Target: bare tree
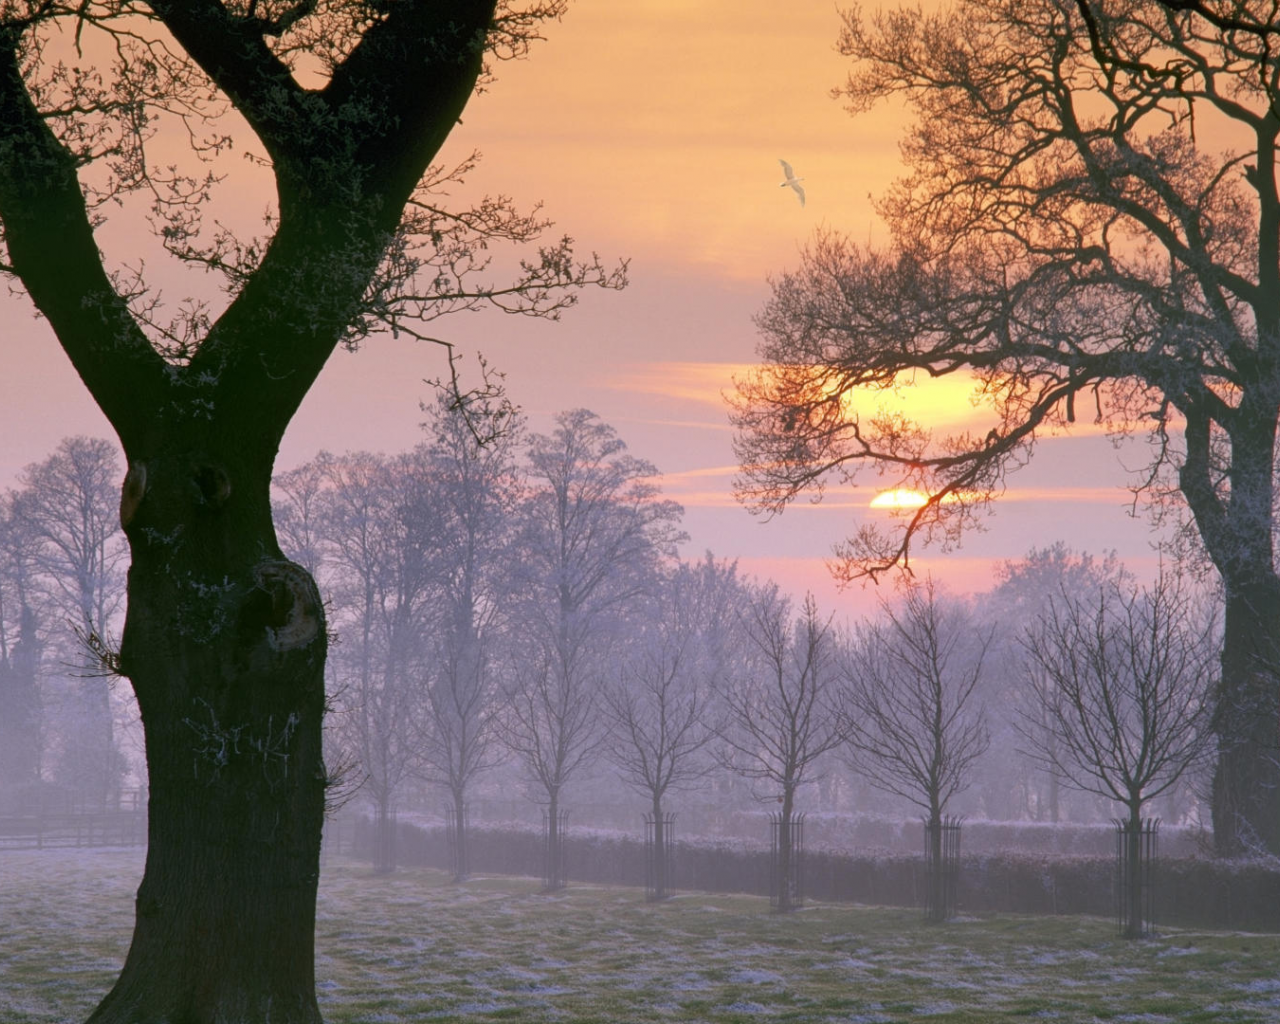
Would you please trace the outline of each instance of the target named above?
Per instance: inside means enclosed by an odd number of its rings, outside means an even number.
[[[1038,761],[1023,754],[1020,732],[1031,728],[1031,721],[1040,714],[1035,694],[1029,683],[1027,655],[1022,642],[1027,622],[1039,620],[1056,597],[1093,595],[1107,580],[1127,585],[1132,577],[1113,552],[1101,557],[1076,552],[1061,542],[1030,550],[1023,558],[1004,562],[996,570],[997,585],[975,605],[975,615],[994,630],[979,689],[987,707],[1003,709],[988,722],[994,737],[987,756],[978,768],[976,786],[984,786],[984,797],[997,787],[1018,790],[1019,813],[1035,820],[1057,822],[1064,813],[1073,817],[1097,816],[1097,799],[1090,794],[1063,792],[1058,775],[1042,770]],[[1057,742],[1049,721],[1042,721],[1030,748],[1051,747]],[[986,816],[998,817],[988,802]]]
[[[599,704],[594,682],[583,675],[563,676],[552,651],[524,649],[508,664],[507,675],[512,681],[504,696],[504,713],[498,726],[504,745],[520,762],[529,781],[545,798],[547,837],[546,877],[550,888],[563,886],[561,800],[565,786],[584,769],[595,762],[604,739]]]
[[[10,492],[0,497],[0,783],[16,784],[34,782],[42,777],[44,746],[44,728],[38,679],[43,642],[34,600],[35,578],[34,558],[36,542],[29,525],[20,520],[14,510],[14,494]]]
[[[491,282],[485,256],[496,244],[530,244],[546,225],[498,198],[470,210],[449,208],[444,192],[467,169],[433,165],[491,59],[522,56],[543,20],[563,12],[564,0],[330,0],[154,0],[150,3],[4,1],[0,3],[0,271],[28,295],[119,437],[128,467],[119,506],[132,557],[119,667],[134,687],[145,726],[150,798],[148,859],[137,902],[134,936],[119,980],[94,1014],[94,1022],[270,1018],[278,1024],[314,1024],[314,904],[327,775],[322,760],[326,637],[323,608],[310,573],[282,556],[270,517],[272,465],[288,424],[334,350],[379,330],[423,333],[423,320],[480,305],[555,317],[584,285],[621,286],[624,274],[576,257],[567,238],[530,254],[509,284]],[[265,238],[240,237],[211,203],[223,181],[238,186],[237,203],[256,186],[243,175],[269,175]],[[163,265],[168,295],[191,283],[184,300],[167,308],[142,273]],[[152,226],[155,238],[139,244],[137,231],[104,231],[108,220]],[[233,139],[255,159],[227,159]]]
[[[1030,730],[1032,756],[1070,785],[1122,804],[1127,816],[1131,908],[1128,917],[1131,938],[1141,933],[1142,917],[1138,880],[1142,811],[1147,802],[1174,786],[1201,761],[1211,742],[1210,703],[1219,643],[1214,621],[1178,576],[1162,572],[1149,590],[1109,580],[1092,596],[1060,595],[1026,634],[1025,644],[1036,671],[1033,682],[1039,715],[1029,721],[1049,723],[1056,742],[1046,747],[1035,742],[1039,734]]]
[[[851,767],[879,788],[909,800],[924,811],[934,865],[941,864],[942,824],[949,800],[970,783],[972,770],[990,745],[985,716],[975,697],[991,632],[982,632],[962,604],[944,601],[931,579],[909,589],[899,609],[883,605],[883,622],[865,625],[844,666],[840,716],[849,743],[847,758]],[[930,906],[942,914],[944,903],[937,890]],[[933,872],[932,883],[941,886],[941,872]]]
[[[326,479],[319,519],[325,570],[321,577],[332,595],[334,624],[342,642],[330,661],[335,679],[335,733],[360,766],[364,789],[373,807],[377,838],[375,869],[384,873],[394,869],[395,805],[399,791],[418,765],[419,745],[415,724],[426,698],[421,679],[428,600],[434,572],[434,515],[424,506],[429,485],[421,451],[390,458],[363,453],[322,457]]]
[[[436,549],[429,612],[435,641],[427,671],[425,724],[420,761],[428,779],[446,786],[453,806],[455,879],[460,880],[468,874],[466,792],[476,776],[501,762],[494,731],[499,691],[496,662],[511,603],[509,571],[518,487],[515,451],[522,442],[522,426],[504,403],[489,399],[475,400],[465,418],[446,396],[439,397],[424,427],[436,435],[426,454],[429,467]]]
[[[80,436],[63,439],[50,457],[26,467],[21,477],[21,489],[14,494],[12,512],[32,535],[31,564],[44,596],[51,644],[56,644],[65,677],[59,717],[60,747],[57,770],[60,777],[102,806],[117,794],[127,766],[116,735],[117,718],[127,712],[116,707],[111,688],[114,680],[101,663],[100,652],[115,647],[110,636],[125,595],[124,565],[127,553],[117,516],[119,462],[115,447],[107,441]]]
[[[653,824],[653,898],[664,899],[666,894],[667,837],[663,803],[669,792],[687,787],[704,777],[713,764],[700,754],[715,735],[714,696],[727,666],[724,661],[725,631],[734,627],[741,589],[734,564],[717,563],[710,555],[698,564],[680,563],[670,574],[658,581],[644,614],[632,619],[633,638],[622,658],[617,682],[603,692],[610,733],[608,755],[627,783],[649,797]]]
[[[322,453],[311,461],[274,476],[272,485],[275,496],[272,502],[272,514],[282,549],[290,559],[301,565],[315,577],[320,571],[322,560],[324,495],[332,457],[327,453]]]
[[[610,673],[609,659],[628,609],[649,589],[663,558],[674,556],[679,533],[680,505],[660,499],[653,465],[630,455],[614,430],[588,410],[560,413],[554,433],[530,437],[527,472],[531,488],[520,513],[519,556],[512,572],[522,597],[517,608],[504,734],[506,744],[523,762],[526,772],[545,797],[549,824],[549,875],[554,885],[559,878],[560,856],[559,815],[562,790],[575,774],[594,761],[603,741],[600,698],[603,682]]]
[[[791,605],[774,583],[758,587],[741,616],[742,643],[746,646],[745,663],[724,685],[720,694],[725,716],[718,757],[725,769],[762,785],[758,798],[778,801],[778,910],[787,911],[794,906],[791,888],[795,802],[799,788],[815,781],[819,760],[843,741],[843,729],[836,713],[836,651],[829,621],[821,618],[812,595],[807,596],[799,615],[793,619]]]
[[[837,550],[844,578],[907,563],[913,542],[935,536],[953,540],[1002,490],[1007,473],[1027,460],[1037,439],[1086,415],[1117,432],[1147,434],[1152,459],[1135,483],[1157,512],[1184,513],[1222,581],[1225,601],[1222,686],[1214,719],[1219,738],[1213,802],[1215,839],[1222,853],[1258,846],[1280,853],[1280,585],[1274,549],[1280,374],[1280,249],[1274,241],[1280,205],[1275,117],[1280,105],[1280,51],[1275,46],[1276,11],[1269,0],[1224,5],[1120,0],[966,1],[938,11],[847,12],[839,49],[857,62],[842,93],[856,113],[890,97],[906,102],[916,115],[903,146],[911,172],[879,205],[895,240],[889,251],[871,253],[832,233],[816,238],[797,272],[781,276],[759,321],[765,370],[741,382],[737,415],[745,499],[774,512],[802,491],[869,463],[930,497],[893,535],[866,531]],[[901,416],[855,413],[861,389],[898,387],[915,375],[969,375],[990,416],[980,429],[945,437]]]

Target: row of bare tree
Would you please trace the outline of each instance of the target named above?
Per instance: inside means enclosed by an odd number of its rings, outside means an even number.
[[[675,559],[680,509],[657,494],[654,467],[629,455],[614,431],[586,410],[564,413],[548,436],[501,431],[496,443],[480,444],[471,425],[438,408],[427,425],[435,439],[402,456],[324,455],[278,479],[277,520],[293,556],[321,580],[339,642],[331,659],[332,757],[349,762],[379,822],[381,868],[391,868],[393,811],[404,786],[425,780],[447,789],[457,821],[464,821],[467,790],[487,769],[518,763],[535,799],[547,809],[553,856],[566,786],[603,761],[644,796],[659,823],[668,797],[722,767],[751,782],[752,795],[778,804],[783,835],[789,837],[799,791],[837,753],[853,778],[914,804],[932,825],[940,822],[953,798],[977,780],[986,807],[1058,819],[1058,782],[1100,798],[1092,813],[1119,805],[1134,822],[1150,800],[1189,784],[1211,743],[1206,716],[1218,646],[1212,620],[1177,576],[1165,575],[1144,590],[1112,559],[1097,562],[1054,546],[1007,566],[985,609],[941,594],[926,580],[856,629],[839,628],[809,599],[797,610],[775,585],[742,579],[730,563]]]
[[[1100,576],[1085,562],[1086,587],[1059,579],[1057,589],[1039,592],[1043,611],[1013,631],[981,618],[972,603],[944,597],[929,580],[913,587],[878,617],[841,636],[808,600],[795,622],[755,602],[742,622],[743,634],[760,659],[722,695],[729,728],[720,733],[728,753],[721,764],[769,784],[779,795],[779,877],[787,878],[795,793],[812,778],[823,754],[837,750],[854,776],[917,807],[935,846],[941,842],[941,825],[952,799],[969,786],[991,743],[992,727],[1013,731],[1018,752],[1051,779],[1120,807],[1129,828],[1138,830],[1149,802],[1196,777],[1213,745],[1209,713],[1219,641],[1214,616],[1177,575],[1162,575],[1148,588],[1137,586],[1122,571]],[[1007,570],[1006,589],[1014,577],[1065,553],[1052,549]],[[1022,686],[1002,691],[1012,665]],[[1007,700],[1003,713],[993,714],[984,701]],[[991,664],[993,653],[1006,661],[1003,672]]]
[[[21,784],[50,779],[74,788],[95,804],[107,803],[117,794],[128,767],[119,732],[133,718],[128,695],[110,684],[101,657],[123,603],[126,548],[116,512],[120,471],[117,449],[106,441],[82,437],[66,438],[49,457],[26,468],[15,487],[0,497],[0,708],[0,782]]]
[[[468,211],[441,208],[447,174],[431,164],[495,61],[525,54],[542,21],[563,14],[564,0],[319,4],[151,0],[149,4],[4,3],[0,85],[0,269],[29,296],[118,435],[129,462],[120,512],[130,543],[129,608],[117,665],[131,681],[146,725],[151,842],[130,955],[94,1022],[259,1016],[315,1024],[313,922],[325,781],[322,732],[327,634],[314,581],[280,554],[268,506],[273,460],[290,420],[338,343],[356,344],[380,325],[415,335],[437,315],[478,305],[552,317],[584,286],[621,287],[626,271],[575,259],[570,240],[541,248],[507,288],[481,282],[492,241],[530,241],[544,225],[495,200]],[[1223,586],[1225,644],[1214,718],[1219,743],[1213,806],[1219,849],[1280,851],[1280,758],[1276,758],[1280,667],[1280,581],[1274,550],[1276,438],[1280,412],[1280,172],[1276,161],[1280,99],[1275,2],[1188,0],[968,0],[942,9],[846,13],[838,49],[856,63],[844,94],[856,111],[891,97],[917,114],[903,149],[912,173],[881,205],[894,247],[881,255],[820,238],[803,274],[783,277],[762,322],[775,375],[745,389],[741,420],[748,498],[775,508],[824,475],[872,459],[929,494],[904,537],[861,536],[842,551],[848,568],[875,571],[906,560],[912,537],[964,527],[1047,430],[1075,420],[1078,396],[1118,431],[1149,429],[1153,458],[1139,485],[1158,497],[1178,490]],[[971,372],[996,413],[990,430],[939,438],[899,417],[847,416],[852,389],[890,387],[917,374]],[[273,177],[265,238],[241,236],[206,210],[227,165],[215,164],[242,130],[251,134],[248,165]],[[166,313],[133,232],[112,259],[103,226],[115,214],[150,227],[167,258],[226,282],[225,301],[197,287]]]
[[[1218,641],[1213,619],[1174,574],[1141,589],[1113,559],[1094,561],[1056,545],[1009,564],[981,606],[943,595],[927,580],[854,629],[839,627],[809,599],[797,610],[775,585],[741,578],[732,563],[678,560],[680,508],[659,496],[653,466],[628,454],[614,430],[584,409],[564,413],[550,435],[525,435],[519,427],[485,432],[440,406],[430,412],[429,441],[401,455],[323,455],[277,479],[277,519],[292,555],[322,582],[337,643],[330,661],[330,761],[345,766],[379,821],[379,866],[391,868],[394,810],[407,785],[442,786],[461,823],[470,786],[488,770],[517,764],[555,832],[566,787],[602,761],[646,799],[658,823],[672,794],[723,768],[748,781],[752,796],[778,805],[784,859],[802,787],[819,779],[834,754],[854,780],[906,801],[935,826],[968,786],[980,795],[966,805],[992,816],[1059,818],[1060,782],[1101,802],[1067,814],[1120,812],[1135,824],[1153,799],[1176,792],[1183,808],[1211,743],[1208,714]],[[109,500],[118,468],[109,444],[75,437],[28,471],[5,500],[0,601],[0,691],[5,782],[54,778],[80,786],[120,778],[123,760],[112,725],[121,714],[101,669],[121,593],[119,537]]]
[[[1276,554],[1277,425],[1280,421],[1280,67],[1277,7],[1260,1],[1126,0],[1122,2],[965,0],[957,4],[845,9],[836,47],[849,59],[848,79],[836,91],[858,115],[887,100],[902,106],[905,173],[876,203],[889,242],[868,247],[834,230],[815,235],[796,268],[774,279],[771,298],[759,315],[761,367],[741,379],[734,403],[741,497],[757,510],[775,512],[801,495],[870,467],[927,497],[890,532],[868,523],[836,548],[836,572],[845,579],[907,565],[921,542],[958,537],[974,524],[1044,437],[1072,430],[1078,416],[1134,443],[1133,491],[1159,525],[1174,524],[1221,586],[1224,642],[1213,719],[1218,738],[1212,795],[1213,836],[1220,853],[1280,852],[1280,566]],[[875,409],[874,394],[928,377],[970,385],[978,412],[958,428]]]

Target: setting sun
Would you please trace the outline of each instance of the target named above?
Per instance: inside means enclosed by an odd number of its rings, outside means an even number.
[[[928,500],[926,495],[918,491],[902,488],[879,492],[870,503],[871,508],[918,508],[923,506]]]

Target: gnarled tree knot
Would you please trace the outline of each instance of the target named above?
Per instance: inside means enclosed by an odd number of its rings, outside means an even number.
[[[146,492],[147,473],[145,462],[135,461],[130,464],[122,485],[120,505],[120,519],[122,528],[127,528],[134,516]]]
[[[295,563],[284,560],[270,560],[259,563],[255,570],[255,583],[270,596],[270,609],[265,622],[269,642],[276,651],[288,651],[306,646],[320,633],[322,626],[321,600],[314,580],[306,570]]]
[[[229,475],[223,467],[211,464],[201,464],[193,468],[193,479],[202,501],[205,505],[216,509],[224,505],[230,496],[232,488]]]

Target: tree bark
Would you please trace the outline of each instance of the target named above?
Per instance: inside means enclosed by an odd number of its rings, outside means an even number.
[[[107,272],[79,177],[80,159],[59,138],[25,80],[34,52],[23,35],[44,18],[74,17],[55,6],[22,21],[6,17],[0,41],[0,212],[8,262],[121,440],[129,465],[119,509],[132,554],[120,670],[133,684],[145,733],[150,791],[148,859],[137,899],[134,937],[120,978],[90,1019],[96,1024],[319,1024],[314,988],[313,931],[326,777],[321,750],[326,634],[323,610],[311,575],[282,557],[272,525],[269,492],[273,462],[287,425],[332,352],[355,320],[408,200],[471,96],[481,66],[495,0],[388,4],[320,90],[303,89],[268,43],[266,23],[213,0],[154,0],[149,5],[179,49],[186,52],[255,132],[270,160],[277,185],[278,219],[271,243],[189,359],[163,359]]]
[[[1128,939],[1140,939],[1145,935],[1142,894],[1143,871],[1142,854],[1142,799],[1131,799],[1128,809],[1129,819],[1121,824],[1126,833],[1126,857],[1123,869],[1126,873],[1128,902],[1126,927],[1123,936]]]
[[[134,939],[117,983],[90,1019],[95,1024],[264,1021],[313,1024],[321,1020],[314,996],[313,931],[326,777],[321,751],[326,635],[322,606],[310,574],[281,556],[270,521],[268,460],[254,464],[237,451],[218,452],[213,437],[171,423],[153,457],[132,461],[121,507],[133,557],[120,665],[137,693],[148,749],[149,813],[147,863],[137,897]]]
[[[457,783],[451,789],[454,808],[454,870],[453,881],[458,884],[469,877],[465,791],[465,783]]]
[[[1242,392],[1240,403],[1231,420],[1229,491],[1224,497],[1214,485],[1215,472],[1209,418],[1193,406],[1187,406],[1186,457],[1179,471],[1179,485],[1205,547],[1222,580],[1224,595],[1224,624],[1221,678],[1214,704],[1213,728],[1220,744],[1212,788],[1212,813],[1216,851],[1223,857],[1254,852],[1280,852],[1280,767],[1276,762],[1280,738],[1280,584],[1274,562],[1273,518],[1279,385],[1256,384]]]
[[[547,812],[547,843],[545,856],[547,891],[555,891],[566,887],[562,862],[562,837],[559,826],[560,817],[558,793],[557,788],[550,788],[548,794],[549,800]]]
[[[1270,572],[1248,585],[1235,586],[1227,579],[1225,606],[1222,675],[1215,704],[1213,728],[1220,742],[1212,789],[1212,816],[1218,854],[1231,857],[1280,849],[1280,700],[1280,581]]]
[[[777,912],[790,912],[794,907],[792,870],[794,853],[793,846],[793,808],[794,794],[791,788],[785,788],[782,805],[778,820],[776,879],[777,893]]]
[[[376,802],[374,868],[375,874],[389,874],[394,872],[396,864],[395,851],[395,821],[391,811],[389,794],[382,794]]]
[[[941,809],[935,804],[931,810],[926,826],[929,849],[928,853],[929,861],[926,884],[929,888],[927,919],[935,923],[945,921],[947,914],[945,899],[945,873],[943,861],[943,838]]]
[[[1277,411],[1280,405],[1272,395],[1275,388],[1258,385],[1244,392],[1231,432],[1230,492],[1224,500],[1213,488],[1209,422],[1192,411],[1186,429],[1187,455],[1178,480],[1208,554],[1219,572],[1224,592],[1224,624],[1221,678],[1214,704],[1213,729],[1220,743],[1212,788],[1212,812],[1216,850],[1224,856],[1280,850],[1280,682],[1280,579],[1274,565],[1273,517]]]
[[[667,894],[666,861],[666,850],[667,838],[660,794],[655,792],[652,801],[653,827],[653,887],[652,900],[659,901],[665,899]]]
[[[1058,775],[1051,773],[1048,780],[1049,792],[1049,819],[1051,823],[1058,824],[1060,819],[1060,785]]]

